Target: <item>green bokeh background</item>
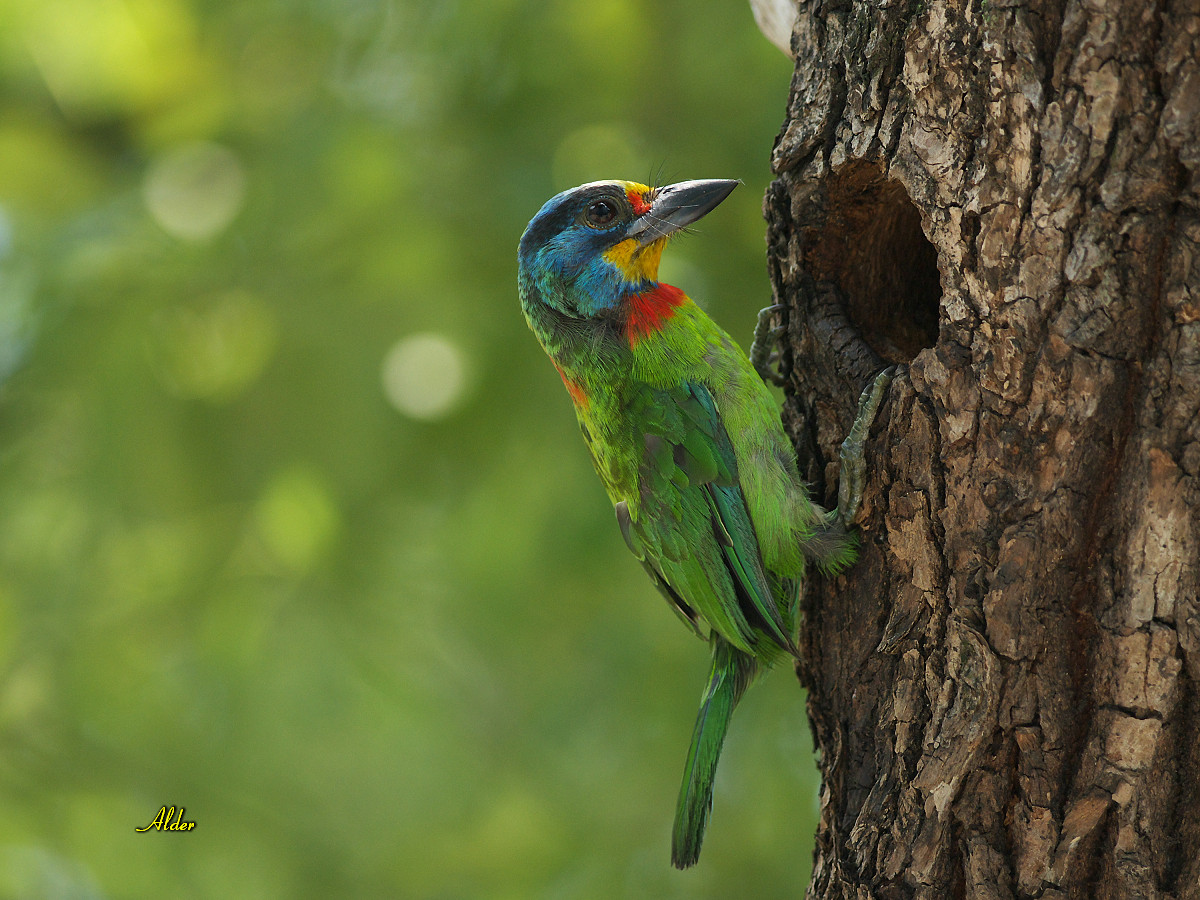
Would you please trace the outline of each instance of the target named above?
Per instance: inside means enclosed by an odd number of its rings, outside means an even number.
[[[681,628],[625,549],[560,383],[521,319],[515,288],[515,246],[526,221],[555,191],[595,178],[741,177],[746,185],[668,253],[663,270],[744,341],[768,296],[760,206],[771,143],[783,118],[791,63],[761,36],[740,0],[392,2],[361,0],[0,0],[0,897],[772,898],[800,896],[807,878],[817,789],[801,695],[788,671],[774,673],[747,696],[735,722],[717,785],[715,813],[700,866],[681,874],[666,865],[674,798],[707,664],[705,647]],[[185,806],[192,832],[135,834],[164,805]]]

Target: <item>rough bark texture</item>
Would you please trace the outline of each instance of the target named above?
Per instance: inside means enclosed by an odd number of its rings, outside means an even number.
[[[786,323],[787,422],[819,488],[836,484],[836,445],[849,426],[858,390],[885,361],[902,364],[869,442],[862,562],[846,577],[813,586],[806,597],[803,666],[824,780],[811,898],[1048,898],[1200,897],[1200,4],[1195,0],[813,2],[802,5],[793,41],[797,65],[787,119],[772,157],[777,178],[766,196],[772,280]]]

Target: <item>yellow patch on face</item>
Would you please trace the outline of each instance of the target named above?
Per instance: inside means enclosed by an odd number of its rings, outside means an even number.
[[[619,243],[605,253],[603,258],[621,271],[627,281],[632,282],[652,281],[656,280],[663,250],[667,242],[667,237],[658,239],[643,248],[636,238],[630,238]]]
[[[656,280],[663,250],[667,242],[665,237],[643,247],[636,238],[630,238],[616,245],[604,254],[604,258],[622,272],[626,280],[633,283]],[[649,208],[647,197],[653,189],[648,186],[637,182],[621,182],[632,205],[637,213]]]

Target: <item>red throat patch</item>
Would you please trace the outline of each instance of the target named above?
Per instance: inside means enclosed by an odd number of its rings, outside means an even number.
[[[659,284],[655,289],[629,295],[626,331],[631,349],[640,340],[661,330],[665,322],[673,316],[676,310],[687,298],[683,291],[669,284]]]

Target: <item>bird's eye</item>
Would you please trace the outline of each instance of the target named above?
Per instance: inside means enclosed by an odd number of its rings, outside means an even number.
[[[585,212],[585,221],[589,226],[600,228],[610,225],[617,218],[617,208],[613,202],[605,199],[601,199],[594,202],[588,206]]]

